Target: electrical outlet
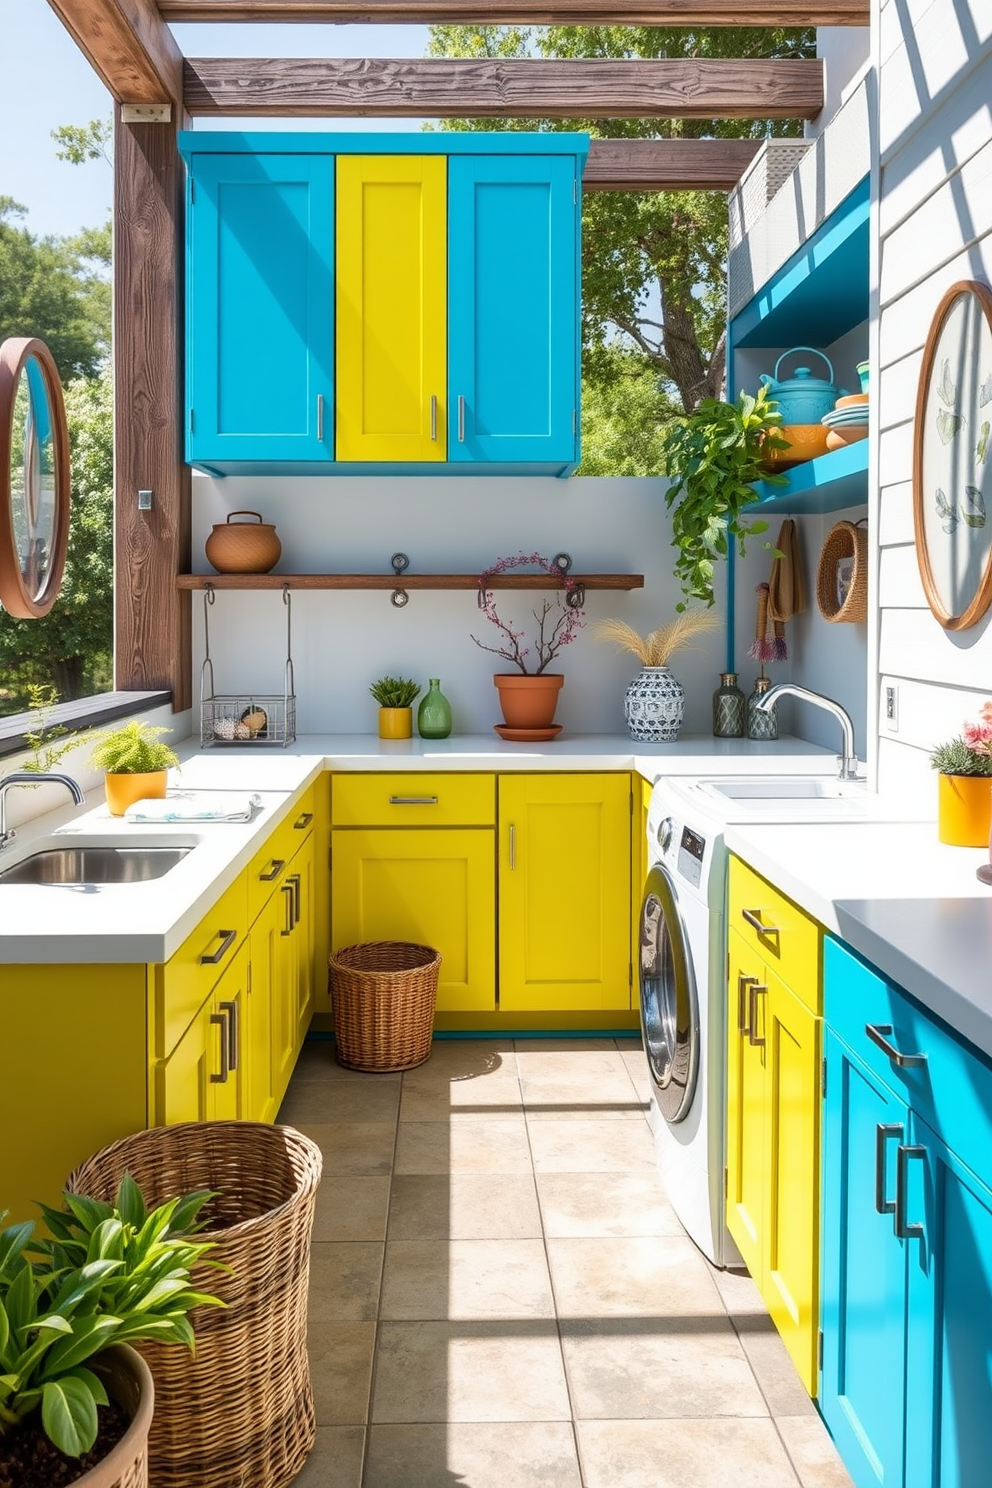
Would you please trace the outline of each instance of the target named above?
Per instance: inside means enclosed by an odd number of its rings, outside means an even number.
[[[887,728],[889,732],[898,732],[898,688],[893,685],[886,685],[884,691],[884,715]]]

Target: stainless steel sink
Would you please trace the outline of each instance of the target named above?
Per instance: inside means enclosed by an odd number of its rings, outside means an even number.
[[[850,798],[857,799],[866,795],[866,782],[843,780],[836,778],[779,777],[774,779],[762,778],[735,780],[712,780],[706,783],[712,790],[732,800],[741,801],[777,801]]]
[[[0,869],[0,884],[35,885],[89,885],[135,883],[158,879],[175,867],[192,849],[188,847],[151,847],[78,846],[40,851],[5,869]]]

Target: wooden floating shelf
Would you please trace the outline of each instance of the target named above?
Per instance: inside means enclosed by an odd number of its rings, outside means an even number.
[[[285,587],[295,590],[479,590],[479,574],[403,574],[235,574],[179,574],[175,582],[180,590],[203,590],[209,586],[217,590],[280,590]],[[590,574],[568,573],[570,581],[589,590],[632,590],[644,587],[644,574]],[[506,589],[546,590],[558,587],[553,575],[507,573],[492,577],[486,587]]]

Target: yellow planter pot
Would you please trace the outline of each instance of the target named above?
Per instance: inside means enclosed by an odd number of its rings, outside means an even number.
[[[165,798],[167,787],[167,770],[143,773],[106,773],[105,778],[106,797],[110,815],[123,816],[129,807],[140,800]]]
[[[970,776],[939,774],[938,837],[941,842],[950,845],[976,847],[987,846],[992,830],[992,778],[985,776]]]
[[[400,739],[408,739],[412,737],[412,707],[403,708],[380,708],[378,732],[380,738],[393,740]]]

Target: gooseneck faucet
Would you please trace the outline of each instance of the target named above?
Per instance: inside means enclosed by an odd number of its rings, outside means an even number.
[[[84,804],[84,794],[78,783],[71,777],[65,774],[53,772],[34,772],[25,770],[13,772],[0,780],[0,851],[15,838],[15,830],[6,828],[6,798],[8,790],[12,787],[52,783],[64,785],[71,795],[76,806]]]
[[[838,758],[840,780],[857,779],[858,761],[855,750],[854,730],[852,720],[843,706],[826,696],[796,684],[786,682],[773,685],[754,705],[759,711],[768,712],[780,697],[791,695],[822,708],[836,717],[841,726],[843,736],[842,753]]]

